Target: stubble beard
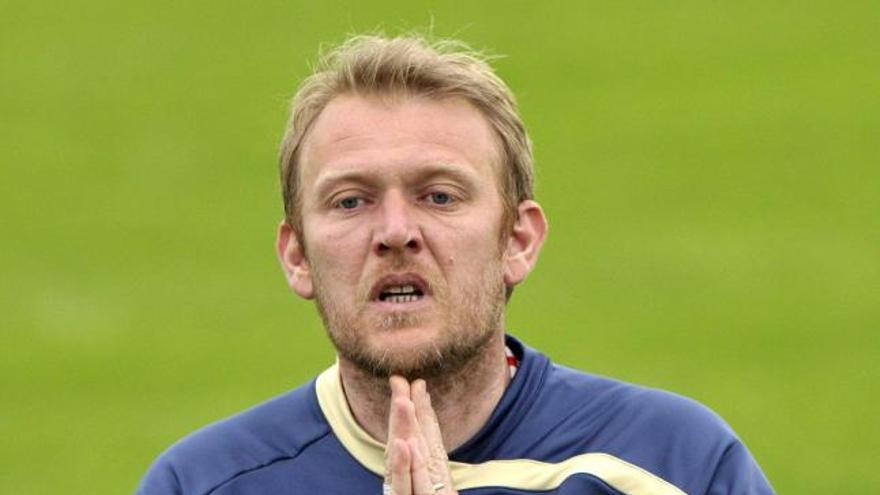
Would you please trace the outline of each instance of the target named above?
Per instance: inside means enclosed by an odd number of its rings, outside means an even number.
[[[377,317],[370,318],[364,315],[366,304],[353,308],[345,308],[325,290],[326,286],[320,272],[313,269],[317,307],[329,336],[341,358],[348,360],[363,372],[383,381],[392,375],[400,375],[410,380],[418,378],[429,380],[458,374],[485,353],[494,338],[502,333],[505,298],[505,288],[500,262],[488,264],[474,280],[459,290],[452,290],[439,284],[436,278],[427,277],[432,288],[435,306],[432,316],[445,315],[445,322],[431,341],[417,348],[391,349],[377,344],[369,335],[425,325],[426,315],[407,312],[393,312]],[[425,275],[423,271],[413,267],[412,271]],[[372,327],[371,331],[364,331],[363,326]],[[400,271],[410,271],[405,267]]]

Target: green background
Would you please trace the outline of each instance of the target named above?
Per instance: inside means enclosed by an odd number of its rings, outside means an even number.
[[[878,411],[880,299],[880,35],[880,4],[871,1],[825,2],[436,2],[55,2],[1,1],[0,6],[0,397],[0,493],[131,493],[152,459],[177,438],[203,425],[305,382],[331,362],[334,355],[312,306],[287,291],[272,246],[281,210],[276,178],[276,149],[286,118],[286,102],[321,44],[341,41],[348,32],[433,26],[436,35],[461,37],[476,47],[506,55],[494,64],[517,94],[537,151],[538,195],[550,218],[552,232],[537,270],[512,300],[508,328],[561,363],[690,395],[720,412],[740,433],[780,493],[868,493],[880,490]]]

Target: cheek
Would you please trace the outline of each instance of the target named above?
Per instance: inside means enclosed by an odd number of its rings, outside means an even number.
[[[438,261],[445,267],[475,266],[479,268],[483,267],[486,263],[499,260],[504,250],[501,235],[503,220],[502,208],[500,199],[494,203],[477,207],[462,217],[452,217],[425,224],[431,227],[425,229],[426,234],[430,232],[439,234],[431,237],[442,251],[442,255],[438,257]]]
[[[440,240],[442,253],[439,259],[447,273],[456,273],[459,277],[471,278],[483,272],[490,266],[500,262],[502,250],[500,242],[494,229],[487,228],[470,232],[461,230],[450,232]]]
[[[358,274],[369,249],[369,236],[366,229],[360,228],[343,227],[336,225],[331,226],[321,225],[305,225],[307,255],[313,270],[337,277],[345,277],[350,274]]]

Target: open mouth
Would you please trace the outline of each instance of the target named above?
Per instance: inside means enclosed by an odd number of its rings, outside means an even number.
[[[373,287],[371,294],[371,300],[387,303],[398,304],[414,303],[419,301],[430,295],[429,287],[426,281],[420,276],[413,274],[404,274],[402,275],[388,275],[379,280]]]

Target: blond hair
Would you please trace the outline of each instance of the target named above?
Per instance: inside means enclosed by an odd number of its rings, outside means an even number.
[[[520,202],[533,197],[533,161],[531,144],[519,114],[513,94],[507,86],[494,72],[485,59],[460,42],[447,40],[432,42],[418,35],[391,37],[364,35],[353,37],[323,56],[312,74],[302,83],[292,101],[291,114],[281,146],[280,157],[280,170],[286,221],[301,233],[299,154],[307,132],[328,103],[337,96],[344,94],[385,95],[418,95],[434,98],[461,97],[481,111],[498,137],[502,166],[501,187],[506,223],[510,226],[516,217],[516,209]]]

